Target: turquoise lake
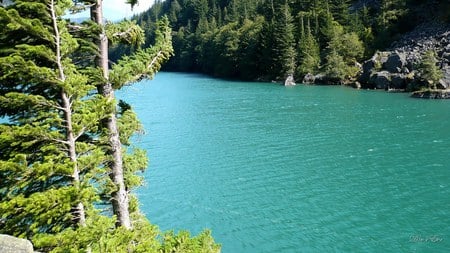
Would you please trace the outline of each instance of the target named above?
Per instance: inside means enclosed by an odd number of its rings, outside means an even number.
[[[421,100],[409,98],[408,94],[390,94],[380,91],[363,91],[337,86],[308,86],[286,87],[268,83],[231,82],[198,75],[175,73],[159,73],[154,80],[141,82],[123,89],[117,95],[131,104],[137,112],[145,129],[145,134],[136,137],[136,145],[147,150],[150,161],[149,169],[145,173],[146,184],[137,191],[143,213],[163,230],[174,229],[186,229],[196,234],[205,228],[211,229],[214,237],[221,244],[223,253],[259,252],[450,252],[450,101]]]

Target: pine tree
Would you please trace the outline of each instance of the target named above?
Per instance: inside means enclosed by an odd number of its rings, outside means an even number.
[[[348,77],[348,67],[345,62],[343,57],[340,55],[334,50],[332,50],[326,57],[326,63],[324,67],[325,73],[328,79],[332,80],[334,82],[338,81],[339,82],[343,81],[344,80]]]
[[[359,70],[356,66],[356,61],[360,59],[364,53],[364,47],[357,34],[353,32],[349,33],[344,33],[344,27],[342,26],[331,18],[325,29],[329,41],[326,50],[327,53],[325,67],[325,72],[329,79],[340,82],[353,77],[357,74]]]
[[[273,55],[273,61],[275,73],[278,80],[284,80],[287,76],[295,74],[296,64],[296,59],[295,42],[294,31],[293,18],[290,12],[289,6],[287,0],[284,3],[278,6],[277,11],[275,16],[275,20],[273,20],[273,30],[274,44],[272,49]]]
[[[43,252],[116,252],[120,253],[139,252],[173,252],[175,247],[187,249],[191,252],[220,252],[220,246],[216,244],[207,230],[196,237],[186,237],[186,233],[161,235],[157,227],[150,224],[139,212],[137,202],[130,201],[130,218],[133,223],[133,230],[123,226],[115,227],[116,219],[103,213],[102,195],[109,196],[117,188],[108,176],[108,168],[104,166],[109,160],[105,151],[104,128],[101,122],[110,115],[114,102],[94,92],[99,81],[95,75],[96,71],[87,65],[89,60],[74,63],[71,57],[77,58],[86,54],[86,49],[80,42],[91,44],[84,38],[74,38],[67,30],[75,28],[77,37],[81,30],[89,28],[66,23],[61,17],[72,1],[39,0],[27,1],[16,0],[14,4],[5,8],[0,7],[0,24],[4,27],[0,39],[0,117],[6,117],[7,122],[0,125],[0,232],[32,239],[35,248]],[[154,74],[160,68],[161,60],[171,55],[170,32],[167,19],[163,19],[160,23],[154,47],[139,50],[133,55],[114,65],[110,73],[110,79],[113,87],[119,88],[126,84]],[[124,173],[124,183],[129,189],[141,183],[135,172],[148,166],[145,152],[133,147],[129,141],[130,137],[140,126],[130,106],[122,101],[116,113],[121,143],[128,149],[123,149]]]
[[[102,70],[102,76],[97,78],[102,81],[97,84],[98,93],[107,99],[111,104],[110,113],[104,122],[106,128],[107,140],[109,147],[107,151],[111,158],[107,165],[110,169],[110,176],[115,187],[111,197],[113,212],[117,217],[117,225],[130,229],[132,226],[130,215],[130,199],[129,194],[130,188],[127,186],[125,177],[127,174],[124,163],[124,157],[123,144],[121,139],[126,140],[126,136],[121,136],[115,98],[114,90],[119,88],[126,84],[133,82],[145,77],[150,77],[160,69],[162,62],[166,61],[172,53],[171,38],[167,18],[162,23],[166,26],[160,28],[163,29],[155,46],[143,50],[139,50],[130,57],[126,57],[114,66],[110,76],[108,53],[109,41],[114,41],[114,38],[108,37],[107,28],[104,23],[102,0],[97,0],[92,4],[88,1],[81,1],[91,7],[91,19],[100,28],[96,40],[98,51],[98,56],[96,60],[96,66]],[[142,36],[142,30],[134,29],[138,33],[126,35],[133,41],[141,42],[139,39],[133,39],[133,37]],[[126,31],[133,27],[133,24],[129,24],[119,27]],[[132,128],[136,129],[140,125],[135,122]]]
[[[89,84],[87,77],[79,72],[69,57],[78,46],[76,40],[69,34],[64,21],[60,18],[71,2],[50,0],[32,1],[17,1],[5,8],[0,8],[0,22],[5,28],[0,39],[0,87],[0,117],[7,117],[8,123],[0,124],[0,182],[0,210],[2,222],[0,232],[33,239],[37,236],[57,234],[68,229],[75,229],[86,226],[87,211],[93,209],[94,201],[98,198],[94,185],[103,185],[103,179],[96,177],[103,172],[101,165],[106,155],[95,143],[93,137],[99,134],[98,123],[106,112],[107,103],[102,97],[89,95],[95,87]]]
[[[436,53],[432,50],[428,50],[422,55],[422,59],[419,65],[419,69],[421,76],[421,78],[425,80],[427,82],[429,90],[430,89],[436,89],[436,85],[443,76],[443,72],[439,68],[437,65]]]
[[[333,14],[334,19],[340,23],[340,24],[347,25],[349,22],[350,16],[349,11],[350,5],[350,1],[348,0],[334,0],[330,1],[330,8]]]
[[[319,45],[316,40],[311,31],[310,19],[307,16],[306,29],[304,23],[304,17],[302,14],[300,17],[301,22],[300,27],[301,32],[300,33],[300,38],[298,44],[298,57],[300,63],[297,69],[297,75],[301,77],[308,73],[314,74],[319,70],[320,64],[320,50]]]

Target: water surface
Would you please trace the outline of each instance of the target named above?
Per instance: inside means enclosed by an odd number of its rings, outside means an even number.
[[[159,73],[154,81],[144,81],[121,91],[119,96],[131,103],[136,110],[145,128],[146,134],[137,138],[137,145],[148,150],[151,165],[145,173],[147,185],[137,190],[144,214],[163,229],[187,229],[196,234],[204,228],[210,228],[225,253],[258,252],[447,252],[450,247],[450,101],[415,100],[404,94],[390,94],[374,91],[359,91],[343,87],[299,86],[290,88],[266,83],[229,82],[191,74]]]

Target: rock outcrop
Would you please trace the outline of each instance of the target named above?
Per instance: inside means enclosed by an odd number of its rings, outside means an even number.
[[[302,83],[307,84],[313,84],[315,83],[315,79],[316,79],[314,75],[310,73],[309,73],[305,75],[303,79]]]
[[[0,253],[33,253],[33,247],[30,241],[23,239],[22,239],[7,235],[0,235]]]
[[[284,86],[294,86],[296,85],[293,75],[291,75],[293,74],[289,75],[286,79],[284,83]]]
[[[438,66],[444,74],[442,78],[437,85],[437,89],[446,89],[450,88],[450,24],[428,23],[417,27],[414,31],[406,34],[399,40],[393,43],[387,51],[378,52],[370,59],[364,62],[362,66],[362,72],[358,79],[361,84],[362,88],[371,89],[400,90],[414,91],[427,84],[421,78],[418,66],[424,53],[429,50],[434,50],[437,54]]]
[[[435,99],[450,99],[450,90],[427,90],[425,91],[420,91],[414,92],[412,93],[412,97],[418,98]]]

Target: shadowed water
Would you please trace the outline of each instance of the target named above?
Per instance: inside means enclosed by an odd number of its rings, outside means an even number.
[[[224,253],[251,252],[445,252],[450,248],[450,101],[434,101],[410,99],[407,94],[391,94],[373,91],[362,91],[341,87],[302,86],[288,88],[272,84],[231,82],[191,74],[159,73],[154,81],[144,81],[121,91],[119,95],[135,108],[145,128],[146,135],[136,137],[137,145],[147,150],[150,158],[150,167],[145,173],[146,185],[137,191],[144,212],[151,221],[164,229],[187,229],[196,234],[204,228],[211,228]]]

